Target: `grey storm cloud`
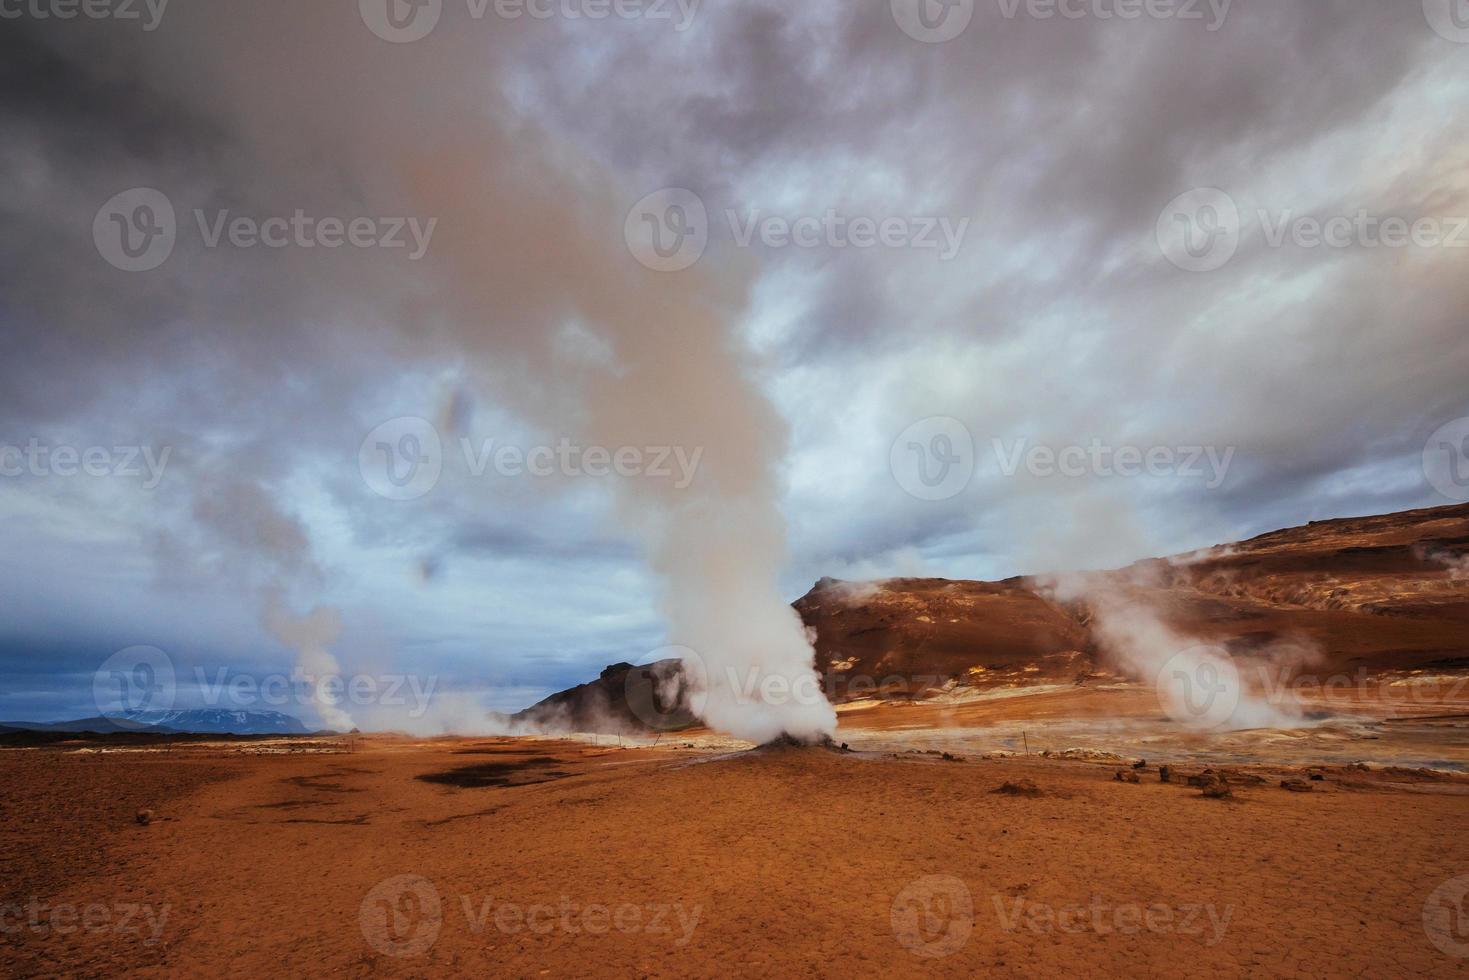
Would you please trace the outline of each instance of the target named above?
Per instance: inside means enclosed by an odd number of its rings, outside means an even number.
[[[1040,19],[982,0],[960,37],[927,45],[899,30],[889,2],[702,5],[687,31],[639,20],[478,22],[452,2],[431,37],[405,45],[374,38],[351,5],[173,4],[154,32],[103,22],[9,21],[0,37],[0,324],[11,356],[0,359],[0,443],[173,446],[171,472],[153,494],[116,481],[8,480],[0,489],[7,514],[27,522],[5,574],[27,577],[26,601],[11,608],[0,665],[54,647],[74,671],[80,639],[98,652],[177,633],[156,624],[173,609],[199,638],[197,657],[242,657],[239,630],[274,583],[304,608],[330,602],[350,643],[366,618],[406,656],[520,684],[555,686],[659,645],[663,608],[644,567],[649,516],[678,498],[622,498],[609,486],[484,480],[449,464],[434,493],[407,506],[374,496],[358,474],[358,444],[382,420],[411,415],[439,421],[451,457],[458,437],[552,439],[571,424],[604,443],[718,445],[707,477],[775,499],[791,540],[781,585],[790,599],[820,574],[1012,575],[1180,551],[1307,519],[1435,504],[1417,461],[1429,432],[1469,411],[1466,249],[1275,246],[1265,232],[1284,215],[1469,216],[1469,48],[1435,34],[1417,3],[1235,0],[1219,28],[1175,20]],[[425,216],[439,221],[422,263],[382,250],[207,247],[193,213]],[[994,445],[1209,446],[1234,452],[1226,481],[1004,476]],[[953,259],[917,249],[741,246],[726,215],[820,216],[831,209],[849,217],[936,217],[970,224]],[[692,271],[646,277],[622,245],[622,219],[639,196],[666,187],[689,187],[708,207],[711,247]],[[134,275],[106,264],[91,236],[98,207],[132,186],[164,190],[179,214],[179,242],[160,269]],[[961,493],[933,502],[906,494],[888,464],[898,433],[932,415],[960,419],[973,437],[978,472]],[[1170,200],[1197,187],[1222,189],[1243,214],[1239,248],[1223,267],[1200,274],[1164,257],[1154,229]],[[151,591],[146,607],[108,598],[141,579]],[[750,422],[730,438],[725,414]]]

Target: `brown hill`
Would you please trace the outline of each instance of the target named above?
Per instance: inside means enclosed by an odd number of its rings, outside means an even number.
[[[526,734],[569,732],[613,734],[639,734],[650,731],[671,732],[699,725],[699,720],[689,709],[679,660],[665,660],[643,666],[621,663],[607,666],[596,680],[552,695],[532,706],[505,719],[510,731]]]
[[[1099,606],[1123,604],[1144,611],[1184,637],[1222,645],[1242,657],[1283,643],[1312,651],[1312,671],[1350,674],[1396,670],[1469,668],[1469,506],[1462,505],[1372,517],[1318,522],[1183,556],[1147,560],[1116,571],[1069,576],[1015,578],[998,584],[921,578],[857,584],[824,579],[794,605],[816,634],[817,663],[837,701],[860,696],[875,683],[890,697],[957,683],[979,687],[1078,679],[1116,667],[1094,627]]]
[[[994,583],[935,579],[895,579],[870,584],[823,579],[793,605],[814,634],[818,668],[834,703],[878,695],[889,699],[922,698],[958,688],[991,689],[1041,684],[1074,684],[1125,673],[1104,620],[1119,609],[1144,617],[1191,641],[1221,644],[1240,657],[1275,655],[1284,648],[1300,654],[1288,669],[1359,678],[1391,671],[1469,669],[1469,504],[1379,516],[1318,522],[1172,558],[1152,559],[1115,571],[1051,577],[1022,577]],[[519,724],[551,730],[638,731],[645,709],[629,710],[628,690],[646,699],[648,682],[623,664],[609,667],[598,681],[558,694],[514,718]],[[652,668],[667,684],[665,663]]]

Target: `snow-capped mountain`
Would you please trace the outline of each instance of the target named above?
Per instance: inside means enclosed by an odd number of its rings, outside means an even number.
[[[121,724],[166,729],[179,732],[237,734],[304,734],[309,731],[298,718],[278,711],[254,711],[206,708],[163,711],[129,711],[113,717]]]
[[[19,722],[0,723],[1,729],[55,732],[148,732],[259,735],[290,734],[306,734],[310,731],[298,718],[281,712],[269,710],[255,711],[206,708],[163,711],[131,711],[105,716],[49,723]]]

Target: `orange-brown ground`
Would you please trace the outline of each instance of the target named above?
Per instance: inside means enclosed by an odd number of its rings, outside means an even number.
[[[645,976],[1059,975],[1465,976],[1469,962],[1433,943],[1423,909],[1436,888],[1469,870],[1469,785],[1462,776],[1340,765],[1311,768],[1297,760],[1234,769],[1231,799],[1204,799],[1197,788],[1160,782],[1154,761],[1133,785],[1113,779],[1126,765],[983,753],[922,754],[892,721],[899,708],[845,715],[841,737],[862,750],[710,751],[711,739],[684,735],[649,748],[546,740],[365,738],[268,745],[271,755],[224,743],[157,751],[77,752],[77,745],[0,752],[6,915],[6,975]],[[1029,778],[1038,796],[995,793]],[[1281,778],[1305,779],[1312,792],[1282,790]],[[140,804],[157,810],[149,826],[133,819]],[[953,739],[984,747],[981,727]],[[1204,763],[1184,761],[1178,775],[1198,772]]]

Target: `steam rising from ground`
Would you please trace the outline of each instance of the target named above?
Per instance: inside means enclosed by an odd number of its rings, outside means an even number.
[[[1311,661],[1315,652],[1293,643],[1276,643],[1244,663],[1221,645],[1177,631],[1166,622],[1162,611],[1148,593],[1148,573],[1137,568],[1117,573],[1077,573],[1054,576],[1049,583],[1055,600],[1083,604],[1092,618],[1091,627],[1106,655],[1125,673],[1154,686],[1163,711],[1177,723],[1199,730],[1225,731],[1261,728],[1293,728],[1304,723],[1303,713],[1280,680],[1285,673]]]
[[[340,675],[339,665],[329,649],[341,633],[340,617],[337,611],[328,607],[317,607],[305,616],[296,616],[287,609],[275,595],[268,600],[265,616],[267,627],[276,638],[297,653],[297,668],[312,684],[312,702],[326,727],[339,731],[348,731],[354,726],[351,716],[336,703],[332,694],[324,686],[335,682]]]
[[[646,476],[621,479],[616,488],[618,522],[642,541],[661,583],[669,641],[696,650],[709,681],[705,713],[711,726],[759,742],[784,734],[811,741],[835,729],[835,713],[821,694],[804,628],[775,585],[786,552],[776,469],[786,451],[786,427],[753,380],[754,365],[735,329],[747,306],[751,270],[711,252],[698,267],[676,274],[655,273],[637,263],[622,237],[627,210],[650,188],[622,185],[536,128],[534,115],[508,103],[494,61],[502,35],[533,28],[510,23],[459,33],[446,24],[431,38],[412,45],[385,45],[356,22],[356,7],[266,1],[189,10],[141,47],[138,70],[192,101],[191,110],[230,133],[269,214],[312,203],[340,214],[411,214],[440,221],[423,261],[386,266],[381,256],[339,254],[325,276],[315,266],[276,276],[312,294],[302,305],[362,319],[343,340],[354,347],[383,339],[432,366],[460,371],[468,385],[548,437],[601,446],[664,446],[704,452],[692,487]],[[326,646],[335,634],[324,614],[294,621],[275,609],[270,628],[299,651],[303,666],[337,667]],[[281,262],[321,262],[299,251]]]

